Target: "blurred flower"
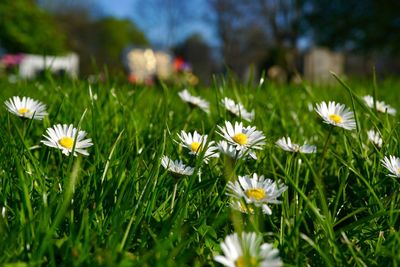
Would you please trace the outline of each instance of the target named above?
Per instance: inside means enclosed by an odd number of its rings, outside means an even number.
[[[236,183],[228,182],[228,190],[227,194],[237,199],[244,199],[247,204],[253,204],[258,207],[262,207],[264,213],[269,215],[273,213],[267,204],[268,203],[281,203],[277,199],[288,187],[279,182],[275,182],[270,179],[264,179],[264,175],[258,176],[255,172],[252,178],[246,175],[244,176],[239,176],[237,181],[234,182]]]
[[[203,156],[204,155],[203,159],[205,163],[208,163],[209,158],[214,157],[219,157],[219,155],[217,151],[215,151],[219,149],[215,146],[214,145],[214,141],[210,141],[208,144],[207,141],[208,136],[206,135],[201,135],[197,133],[197,131],[196,130],[193,134],[191,133],[186,133],[186,132],[182,130],[180,135],[179,133],[178,136],[181,142],[180,144],[184,147],[190,150],[189,154],[195,155],[197,156],[202,154],[204,152]]]
[[[374,130],[370,130],[367,132],[368,138],[374,145],[375,145],[380,148],[382,147],[382,142],[383,142],[379,132],[375,132]]]
[[[262,237],[253,232],[247,233],[242,231],[241,237],[236,233],[226,236],[225,240],[221,244],[221,248],[224,254],[225,255],[220,255],[214,256],[214,260],[225,266],[232,267],[243,267],[248,266],[255,267],[259,266],[264,267],[278,267],[283,265],[283,264],[279,256],[279,250],[274,248],[272,244],[263,243]]]
[[[235,200],[231,202],[231,207],[234,209],[239,211],[243,213],[247,213],[254,214],[254,208],[249,205],[242,203],[243,202],[239,200]]]
[[[312,153],[316,153],[316,146],[312,145],[305,144],[300,146],[299,144],[292,143],[290,137],[281,137],[276,143],[277,146],[286,151],[291,152],[298,152],[307,154]]]
[[[386,112],[391,115],[396,115],[396,109],[392,108],[390,105],[385,104],[385,102],[376,100],[376,107],[377,111],[384,113],[386,113]],[[363,98],[367,106],[373,109],[375,108],[373,96],[367,95],[363,97]]]
[[[314,109],[314,107],[312,103],[311,102],[307,102],[307,107],[310,112],[312,112]]]
[[[249,156],[254,159],[257,159],[257,157],[255,153],[252,149],[242,149],[238,150],[237,151],[236,146],[230,144],[224,140],[217,142],[217,144],[218,150],[222,153],[228,156],[233,159],[237,160],[244,157]]]
[[[255,213],[254,206],[251,204],[247,204],[239,200],[235,200],[231,202],[231,207],[234,209],[239,211],[243,213],[249,214],[253,214]],[[269,208],[267,208],[264,206],[262,206],[262,211],[264,214],[268,214],[269,212]]]
[[[217,126],[220,131],[218,134],[225,138],[228,143],[235,146],[237,150],[241,150],[256,149],[261,150],[263,145],[265,144],[265,137],[261,131],[257,131],[255,127],[243,127],[242,123],[235,122],[234,128],[229,121],[225,121],[225,126]]]
[[[329,103],[323,102],[317,104],[316,111],[323,119],[325,123],[344,128],[344,129],[348,130],[352,130],[356,128],[356,125],[353,112],[348,109],[345,105],[338,103],[333,102],[335,101],[329,101]]]
[[[400,177],[400,158],[393,156],[389,155],[389,158],[385,156],[383,160],[382,161],[383,166],[390,172],[389,176],[394,177]]]
[[[180,57],[176,57],[173,62],[174,70],[177,72],[188,72],[192,71],[192,69],[191,65],[182,58]]]
[[[58,124],[46,130],[48,136],[43,135],[47,140],[40,141],[47,146],[57,148],[61,150],[63,154],[68,155],[74,149],[74,156],[77,156],[77,152],[84,155],[90,155],[85,149],[93,145],[92,140],[90,139],[84,139],[87,133],[84,131],[79,131],[70,124],[69,126],[66,124],[60,125],[62,124]]]
[[[48,115],[47,114],[46,109],[46,105],[38,101],[28,97],[22,97],[22,100],[19,96],[15,96],[5,101],[5,104],[9,112],[10,112],[20,117],[28,118],[31,119],[42,120],[44,116]]]
[[[161,159],[161,163],[164,168],[172,173],[177,176],[190,176],[193,174],[194,170],[194,168],[185,165],[180,161],[176,160],[176,161],[171,160],[170,158],[164,155]]]
[[[236,116],[240,117],[248,121],[252,121],[254,119],[255,113],[253,109],[251,112],[247,111],[241,103],[235,103],[232,99],[225,97],[222,101],[221,100],[222,104],[225,108],[227,110]]]
[[[193,106],[196,106],[202,109],[204,112],[209,113],[210,113],[209,104],[210,103],[201,98],[196,96],[192,96],[188,91],[189,90],[185,89],[181,91],[178,94],[182,100],[188,103]]]
[[[25,56],[23,55],[25,54],[4,54],[0,60],[7,68],[12,67],[21,64]]]

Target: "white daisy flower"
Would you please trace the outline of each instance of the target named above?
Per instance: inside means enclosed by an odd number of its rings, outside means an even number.
[[[189,154],[195,155],[199,155],[204,154],[203,159],[205,163],[208,163],[208,160],[212,157],[219,157],[219,155],[217,151],[219,149],[215,146],[214,145],[214,141],[210,141],[208,144],[207,141],[208,136],[206,135],[201,135],[197,133],[197,131],[196,130],[193,134],[191,133],[186,133],[186,132],[182,130],[180,135],[179,133],[178,136],[181,142],[180,144],[190,150]]]
[[[196,106],[202,109],[204,112],[209,113],[210,113],[210,110],[209,106],[210,106],[209,102],[205,100],[200,97],[194,96],[191,95],[187,89],[181,90],[178,94],[182,100],[188,103],[192,106]]]
[[[379,148],[383,147],[382,146],[382,143],[383,141],[381,137],[380,133],[373,130],[369,130],[367,133],[368,137],[369,140],[375,145]]]
[[[400,158],[390,155],[389,158],[385,156],[383,160],[382,161],[383,166],[390,172],[389,176],[394,177],[399,177],[400,179]]]
[[[243,127],[242,122],[235,122],[234,127],[229,121],[225,121],[225,126],[221,127],[222,126],[217,126],[220,131],[218,134],[225,138],[228,143],[235,146],[237,150],[243,150],[254,149],[261,150],[263,145],[265,144],[265,137],[261,131],[257,131],[255,127]]]
[[[376,107],[377,111],[384,113],[386,113],[386,112],[391,115],[396,115],[396,109],[393,108],[389,105],[385,104],[385,102],[381,101],[376,101]],[[373,96],[367,95],[363,97],[363,98],[367,106],[373,109],[375,108]]]
[[[164,155],[163,157],[162,155],[161,162],[162,166],[167,170],[171,172],[176,176],[190,176],[193,174],[194,170],[194,168],[187,166],[182,163],[183,162],[178,160],[174,161],[169,158],[169,157]]]
[[[300,146],[299,144],[292,143],[290,137],[281,137],[276,143],[277,146],[286,151],[291,152],[296,152],[308,154],[311,153],[316,153],[316,146],[312,145],[305,144]]]
[[[253,109],[251,112],[247,111],[241,103],[235,103],[235,101],[229,98],[225,97],[225,98],[221,100],[222,105],[226,108],[225,109],[236,116],[240,117],[248,121],[252,121],[253,120],[255,115],[255,111]]]
[[[275,182],[270,179],[264,179],[264,175],[258,176],[255,172],[252,178],[246,175],[244,176],[239,176],[237,181],[234,182],[236,183],[228,182],[228,190],[227,195],[231,196],[237,199],[244,199],[247,204],[253,204],[258,207],[262,207],[263,211],[268,215],[273,214],[267,203],[281,203],[277,198],[288,188],[284,184],[279,182]]]
[[[255,153],[252,149],[246,149],[238,150],[237,151],[236,146],[230,144],[224,140],[222,140],[217,143],[218,150],[222,153],[236,160],[237,160],[244,157],[249,156],[254,159],[257,159],[257,157]]]
[[[325,123],[344,128],[344,129],[348,130],[352,130],[356,128],[356,123],[354,119],[354,115],[352,111],[350,111],[345,105],[338,103],[333,102],[335,101],[329,101],[329,103],[323,102],[317,105],[315,109],[318,114],[322,117]]]
[[[72,124],[68,125],[66,124],[60,125],[62,124],[57,124],[50,128],[46,129],[47,135],[42,135],[47,139],[40,142],[50,147],[57,148],[61,150],[63,154],[68,155],[72,152],[74,147],[74,156],[77,156],[77,152],[84,155],[90,155],[85,149],[93,145],[92,140],[90,139],[84,139],[87,133],[84,131],[79,131],[75,128],[74,128]],[[74,145],[75,139],[76,137],[76,142]]]
[[[276,267],[282,266],[283,264],[279,256],[279,250],[274,248],[272,244],[264,243],[262,237],[253,232],[247,233],[243,231],[240,236],[236,233],[226,236],[225,240],[220,244],[224,255],[218,255],[214,256],[214,260],[228,267],[243,267],[247,266]]]
[[[44,119],[42,118],[47,115],[46,109],[46,105],[42,103],[41,102],[28,97],[22,97],[22,100],[19,96],[15,96],[5,101],[5,104],[9,112],[10,112],[20,117],[32,119],[40,120]]]

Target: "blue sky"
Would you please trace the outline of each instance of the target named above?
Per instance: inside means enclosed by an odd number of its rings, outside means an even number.
[[[209,16],[210,12],[209,8],[204,0],[186,0],[190,8],[190,12],[189,16],[193,19],[186,19],[176,24],[177,26],[175,31],[169,30],[166,21],[166,17],[168,13],[164,9],[156,10],[157,6],[152,9],[148,8],[142,8],[141,3],[146,3],[146,0],[98,0],[95,1],[105,14],[121,18],[128,18],[134,21],[134,22],[154,44],[163,45],[167,46],[183,40],[190,35],[194,33],[198,33],[202,35],[205,40],[212,45],[217,45],[218,43],[214,29],[210,23],[205,22],[204,17]]]

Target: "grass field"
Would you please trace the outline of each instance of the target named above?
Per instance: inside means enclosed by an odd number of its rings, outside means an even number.
[[[209,88],[189,88],[192,94],[200,96],[210,102],[211,114],[190,106],[179,98],[178,92],[183,89],[170,86],[147,88],[114,82],[90,85],[83,81],[61,81],[49,79],[45,81],[24,81],[13,84],[0,80],[0,99],[2,103],[13,96],[28,96],[46,104],[48,115],[42,121],[19,118],[6,110],[4,103],[0,116],[0,262],[14,267],[39,265],[62,266],[220,266],[212,257],[222,253],[220,243],[233,232],[255,232],[262,236],[264,242],[273,244],[285,266],[398,266],[400,262],[400,199],[398,178],[389,176],[389,171],[380,163],[386,155],[400,156],[398,118],[367,107],[361,97],[370,94],[399,110],[399,80],[388,80],[377,83],[370,81],[348,81],[325,87],[302,85],[275,85],[267,81],[262,84],[245,84],[219,79]],[[225,121],[240,121],[220,104],[223,97],[229,97],[256,111],[253,122],[243,121],[244,126],[256,126],[266,137],[262,150],[256,150],[257,160],[249,158],[235,161],[221,154],[219,158],[211,158],[207,164],[180,145],[178,135],[182,130],[207,134],[210,140],[223,140],[216,125],[223,126]],[[273,214],[267,216],[256,206],[251,215],[230,208],[231,199],[227,194],[227,182],[254,173],[285,183],[288,188],[279,198],[281,204],[269,204]],[[89,155],[66,156],[58,149],[41,144],[47,128],[59,123],[71,124],[85,131],[94,144],[88,149]],[[324,123],[314,109],[321,101],[338,101],[355,112],[356,130],[347,130]],[[161,166],[161,158],[164,154],[195,168],[194,175],[177,178]],[[283,136],[289,136],[295,143],[316,145],[318,153],[308,154],[285,152],[274,143]],[[379,148],[368,140],[366,132],[371,129],[379,130],[384,144]]]

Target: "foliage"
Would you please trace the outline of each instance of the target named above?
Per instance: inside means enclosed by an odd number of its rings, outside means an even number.
[[[213,68],[215,68],[214,64],[214,60],[211,49],[201,36],[197,34],[193,34],[181,43],[175,46],[173,50],[175,55],[182,58],[190,63],[191,67],[193,68],[193,72],[203,83],[208,84],[210,83]]]
[[[76,51],[79,55],[81,60],[81,74],[86,75],[91,74],[96,71],[93,67],[93,63],[99,68],[107,67],[110,73],[123,73],[124,70],[122,54],[125,48],[131,45],[141,46],[148,45],[148,41],[142,32],[136,28],[132,21],[125,19],[120,19],[109,17],[94,19],[90,17],[86,10],[82,9],[74,9],[67,12],[57,14],[57,22],[66,33],[68,37],[67,44],[72,51]]]
[[[302,9],[301,1],[293,0],[270,1],[268,0],[243,1],[225,0],[207,0],[214,11],[213,20],[218,33],[222,48],[221,48],[224,59],[224,64],[237,73],[243,78],[248,70],[247,67],[251,64],[267,64],[263,61],[268,61],[268,67],[283,63],[282,67],[289,68],[294,62],[286,53],[296,50],[297,41],[301,35],[300,28],[303,18],[301,17]]]
[[[65,52],[65,37],[63,33],[59,31],[54,22],[54,18],[39,8],[33,0],[4,0],[0,2],[0,45],[10,53],[30,53],[55,55]]]
[[[125,19],[119,19],[110,17],[106,17],[94,22],[93,28],[98,30],[95,38],[98,45],[98,50],[103,51],[98,54],[97,59],[101,62],[103,62],[112,68],[122,63],[122,51],[129,45],[135,45],[137,46],[148,45],[148,42],[143,32],[136,28],[132,21]]]
[[[338,0],[334,1],[324,0],[311,0],[306,2],[308,7],[305,18],[308,21],[307,26],[313,33],[316,43],[326,46],[336,48],[349,48],[353,50],[360,50],[365,52],[382,51],[393,53],[400,53],[400,18],[398,10],[400,9],[400,2],[395,0],[387,0],[383,1],[369,0],[362,1],[352,0]]]
[[[165,87],[155,88],[135,87],[111,81],[101,84],[88,84],[82,81],[60,82],[51,80],[46,82],[20,82],[13,85],[1,80],[0,103],[14,95],[25,95],[46,102],[49,116],[42,121],[26,121],[14,116],[3,109],[0,116],[0,261],[14,266],[35,265],[66,266],[217,266],[212,257],[220,252],[219,244],[226,236],[239,228],[263,233],[264,240],[278,247],[283,261],[289,266],[366,266],[399,264],[399,179],[389,177],[380,162],[384,155],[399,155],[399,131],[397,125],[398,118],[376,113],[365,106],[359,96],[366,94],[375,95],[398,108],[399,96],[393,89],[399,86],[399,81],[389,81],[376,87],[365,81],[361,83],[347,82],[352,87],[347,90],[339,85],[332,87],[311,87],[307,85],[241,84],[231,80],[222,80],[207,90],[198,89],[196,93],[211,102],[211,115],[191,108],[180,100],[176,93],[182,88]],[[207,166],[191,156],[174,141],[182,129],[208,134],[213,139],[220,139],[214,130],[226,120],[236,120],[218,104],[225,95],[242,102],[249,109],[255,108],[256,118],[253,124],[267,136],[268,143],[258,155],[258,160],[239,161],[234,165],[226,158],[213,159]],[[239,214],[229,209],[229,199],[225,194],[226,183],[231,176],[250,174],[254,172],[285,183],[289,188],[283,195],[281,204],[271,206],[273,214],[269,216],[256,213],[252,215]],[[94,146],[89,149],[90,157],[66,157],[59,151],[39,144],[45,129],[57,123],[73,123],[77,126],[81,120],[80,126],[93,140]],[[334,100],[344,103],[356,112],[359,130],[348,132],[342,129],[332,129],[321,121],[311,107],[323,100]],[[177,180],[160,166],[160,157],[165,154],[201,169],[201,176],[195,175]],[[318,147],[317,155],[303,155],[284,152],[275,146],[275,140],[287,135],[299,142],[307,140]],[[383,134],[384,144],[382,149],[375,148],[367,139],[365,131],[376,127]],[[175,206],[171,208],[175,183],[177,187]],[[326,143],[329,131],[333,131],[330,138]]]

